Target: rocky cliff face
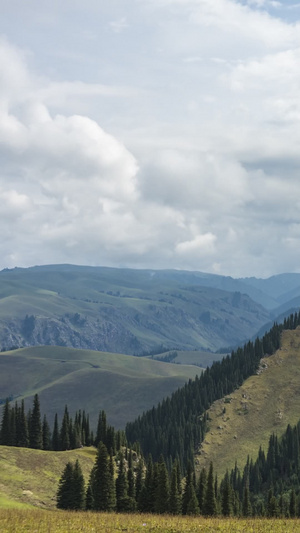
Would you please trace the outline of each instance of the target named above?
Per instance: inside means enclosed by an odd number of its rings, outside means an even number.
[[[60,318],[36,317],[32,315],[34,324],[32,328],[29,332],[24,331],[24,323],[26,319],[22,320],[15,319],[8,322],[0,321],[0,345],[2,350],[8,349],[12,347],[18,347],[42,345],[48,345],[67,346],[82,349],[90,349],[104,351],[126,353],[133,353],[136,351],[142,350],[142,346],[133,334],[122,326],[105,320],[101,320],[84,319],[81,324],[74,324],[74,319],[65,316]]]
[[[226,308],[219,309],[217,302],[214,310],[210,311],[187,312],[187,310],[178,306],[161,306],[150,303],[140,313],[135,310],[110,307],[93,316],[84,316],[77,312],[73,314],[67,313],[62,316],[55,317],[51,316],[27,315],[21,319],[16,318],[4,319],[0,320],[0,349],[5,350],[14,347],[19,347],[41,345],[54,345],[138,355],[157,350],[172,349],[186,350],[205,349],[216,351],[221,347],[233,345],[243,342],[255,334],[261,324],[264,314],[259,314],[256,308],[245,309],[239,313],[234,313]]]

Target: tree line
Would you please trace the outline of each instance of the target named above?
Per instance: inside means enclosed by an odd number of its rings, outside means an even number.
[[[243,502],[247,498],[247,515],[275,517],[300,517],[300,421],[293,427],[289,424],[284,434],[279,439],[275,433],[270,435],[267,452],[259,448],[256,460],[248,459],[241,472],[236,465],[227,476],[228,490],[229,494],[228,501],[229,514],[237,514],[241,512],[240,503],[236,504],[235,502]]]
[[[25,447],[36,449],[59,451],[74,449],[84,446],[98,445],[100,441],[104,442],[114,453],[122,446],[127,444],[125,432],[120,430],[116,431],[113,427],[108,424],[105,411],[101,410],[99,414],[96,432],[94,433],[90,428],[89,416],[85,412],[80,410],[75,413],[74,420],[69,414],[68,407],[66,405],[61,423],[59,425],[58,416],[59,415],[55,414],[54,422],[52,432],[46,416],[41,415],[39,396],[36,394],[33,400],[33,404],[32,408],[25,412],[25,405],[23,399],[19,405],[17,401],[12,407],[8,399],[4,405],[0,430],[0,444],[8,446]]]
[[[122,447],[114,457],[111,449],[109,454],[107,448],[101,441],[98,446],[96,459],[86,488],[80,464],[77,459],[75,464],[67,463],[59,482],[57,494],[57,508],[74,510],[89,510],[109,512],[139,512],[160,514],[218,516],[248,517],[252,516],[289,518],[300,517],[300,420],[294,428],[289,425],[280,440],[274,433],[270,436],[267,454],[260,447],[256,461],[248,459],[241,473],[237,465],[229,472],[227,472],[219,484],[211,461],[208,470],[203,467],[197,480],[192,463],[188,463],[185,478],[181,473],[182,469],[178,459],[174,460],[170,473],[162,454],[157,462],[153,462],[151,454],[146,460],[134,450]]]
[[[271,329],[261,338],[257,338],[254,342],[250,341],[222,359],[222,361],[215,362],[199,376],[189,382],[153,408],[126,425],[126,434],[128,442],[139,442],[145,456],[150,453],[155,461],[162,453],[169,467],[177,456],[185,470],[189,461],[193,462],[195,452],[203,440],[206,432],[206,417],[205,413],[214,401],[233,392],[237,388],[249,377],[257,372],[261,358],[274,353],[280,346],[281,334],[284,329],[295,329],[300,323],[300,312],[291,315],[281,324],[274,323]]]
[[[198,498],[198,486],[193,466],[189,463],[186,479],[183,483],[181,472],[181,466],[178,459],[174,460],[170,474],[162,454],[157,462],[153,462],[150,454],[147,461],[135,451],[124,447],[113,457],[112,450],[108,452],[107,448],[101,441],[98,446],[96,459],[86,488],[80,464],[78,460],[74,463],[68,462],[60,479],[57,494],[57,508],[73,510],[89,510],[107,512],[138,512],[162,514],[167,513],[177,515],[193,515],[201,513]],[[209,498],[214,497],[215,483],[212,472],[209,472],[207,480],[207,490],[205,482],[205,492],[201,489],[201,508],[207,516],[213,514],[213,505]]]

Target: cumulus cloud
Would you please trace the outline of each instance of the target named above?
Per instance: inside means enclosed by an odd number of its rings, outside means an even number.
[[[300,35],[298,21],[289,22],[279,17],[280,7],[269,1],[241,2],[230,0],[161,0],[128,2],[129,15],[125,18],[121,8],[87,0],[94,15],[87,28],[82,19],[82,35],[93,34],[93,39],[82,40],[82,68],[62,76],[65,58],[74,52],[68,40],[60,56],[53,45],[53,62],[44,72],[42,66],[45,53],[32,42],[20,48],[4,39],[0,40],[0,218],[2,230],[1,267],[26,266],[39,263],[69,262],[120,266],[194,269],[234,275],[270,275],[279,271],[299,270],[298,251],[300,241],[299,124],[300,116],[299,85]],[[78,2],[70,19],[70,29],[78,28]],[[103,14],[104,20],[98,35],[96,29]],[[63,40],[58,27],[57,38]]]

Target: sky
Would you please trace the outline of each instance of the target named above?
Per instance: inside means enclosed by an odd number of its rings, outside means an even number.
[[[168,268],[194,270],[238,277],[265,277],[284,272],[300,272],[300,2],[287,0],[97,0],[2,0],[0,29],[0,268],[26,267],[34,265],[63,263],[138,268]]]

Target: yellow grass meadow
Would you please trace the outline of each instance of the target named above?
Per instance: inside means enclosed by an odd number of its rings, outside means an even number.
[[[199,517],[177,517],[139,514],[125,515],[119,514],[91,513],[56,511],[34,510],[0,509],[0,533],[63,533],[80,532],[99,533],[126,532],[130,533],[139,532],[152,532],[156,531],[168,533],[194,532],[209,533],[219,532],[224,533],[291,533],[300,532],[300,520],[264,519],[229,519],[215,518],[211,519]]]

